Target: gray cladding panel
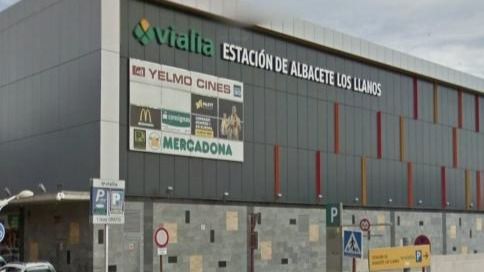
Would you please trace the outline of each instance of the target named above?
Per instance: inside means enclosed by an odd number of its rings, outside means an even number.
[[[0,13],[0,177],[2,188],[7,187],[13,192],[26,188],[35,189],[38,183],[43,183],[49,191],[64,190],[88,190],[90,178],[99,176],[100,114],[101,67],[100,38],[100,2],[96,0],[82,1],[68,0],[24,1]]]
[[[166,196],[166,186],[175,186],[175,197],[202,199],[221,199],[223,192],[228,191],[233,199],[245,201],[274,202],[274,145],[280,145],[280,177],[282,197],[278,202],[302,203],[314,203],[315,151],[322,150],[321,166],[324,201],[354,204],[354,197],[360,197],[361,156],[369,157],[367,165],[369,204],[376,206],[406,206],[406,163],[400,161],[399,116],[405,117],[405,160],[414,163],[414,182],[420,189],[414,192],[416,200],[426,197],[423,208],[440,208],[440,166],[452,167],[452,127],[457,126],[457,90],[438,85],[439,123],[433,124],[433,84],[419,79],[419,119],[413,119],[413,80],[410,76],[389,71],[315,48],[310,48],[248,28],[228,24],[190,14],[166,6],[131,0],[121,2],[122,19],[120,119],[122,124],[126,124],[128,99],[127,59],[132,57],[238,80],[244,81],[245,132],[244,163],[238,163],[129,152],[126,127],[121,128],[121,178],[134,179],[136,186],[128,186],[128,194],[133,195],[143,194],[157,196]],[[344,73],[381,82],[383,90],[382,97],[370,96],[273,72],[221,60],[219,44],[229,42],[302,62],[313,64]],[[215,42],[216,54],[210,58],[153,42],[143,48],[132,36],[132,29],[143,16],[154,25],[165,26],[171,25],[181,32],[192,27]],[[475,122],[473,96],[465,94],[464,99],[464,130],[459,130],[459,172],[466,168],[477,170],[483,161],[484,137],[473,132]],[[457,208],[461,208],[463,184],[457,182],[453,174],[449,174],[448,190]],[[334,154],[335,132],[334,103],[340,103],[339,120],[340,154]],[[382,111],[382,137],[383,159],[377,160],[377,111]],[[8,125],[10,121],[0,117],[0,122]],[[11,132],[0,133],[4,140]],[[36,78],[25,86],[35,86]],[[52,74],[63,84],[61,75]]]

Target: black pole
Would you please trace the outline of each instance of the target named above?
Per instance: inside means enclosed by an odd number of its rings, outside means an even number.
[[[402,240],[403,247],[404,246],[408,246],[408,238],[404,237]],[[403,271],[406,272],[410,272],[410,268],[404,268]]]

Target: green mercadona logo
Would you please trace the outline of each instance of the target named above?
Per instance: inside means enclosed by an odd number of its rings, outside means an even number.
[[[210,39],[204,38],[197,32],[191,29],[184,33],[177,32],[174,28],[170,26],[163,28],[152,26],[149,21],[143,18],[134,28],[133,33],[134,37],[143,45],[147,45],[155,39],[159,45],[166,44],[171,47],[174,47],[178,49],[208,56],[214,56],[214,42]]]

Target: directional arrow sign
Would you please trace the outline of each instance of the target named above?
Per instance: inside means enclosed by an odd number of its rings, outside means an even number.
[[[420,245],[418,246],[392,247],[393,248],[375,248],[369,250],[369,267],[370,271],[389,270],[395,269],[414,268],[421,268],[430,266],[431,255],[430,252],[430,245]]]

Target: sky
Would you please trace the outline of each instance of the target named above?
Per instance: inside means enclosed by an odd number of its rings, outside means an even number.
[[[420,0],[416,1],[402,0],[258,0],[240,0],[243,4],[244,10],[254,18],[290,16],[299,18],[357,37],[443,65],[458,70],[484,78],[484,0]],[[0,10],[12,4],[18,0],[0,0]]]

